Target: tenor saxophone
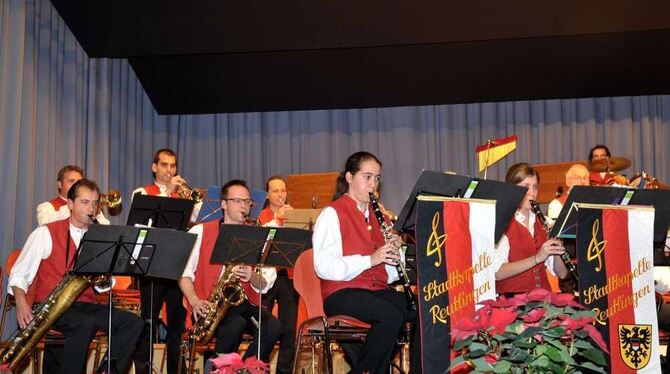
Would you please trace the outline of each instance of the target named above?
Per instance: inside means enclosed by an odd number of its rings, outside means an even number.
[[[97,285],[106,281],[108,277],[103,275],[92,276],[88,276],[68,274],[61,281],[53,291],[34,309],[33,318],[29,324],[23,329],[18,329],[8,340],[9,344],[4,349],[0,355],[0,365],[9,368],[12,372],[17,369],[22,362],[55,322],[76,300],[90,285]]]

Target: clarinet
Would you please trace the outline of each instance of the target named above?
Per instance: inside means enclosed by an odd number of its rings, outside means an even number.
[[[407,300],[409,310],[417,310],[417,301],[416,296],[412,291],[410,281],[403,263],[400,260],[396,262],[395,266],[402,282],[403,290]],[[373,193],[369,193],[370,201],[376,217],[380,225],[380,227],[386,243],[390,241],[392,233],[392,227],[386,224],[383,214]]]
[[[548,237],[550,230],[547,220],[536,201],[532,200],[531,199],[530,204],[533,212],[542,225]],[[566,267],[572,274],[577,281],[579,279],[574,265],[571,260],[570,255],[565,250],[560,256],[561,260],[562,260]]]

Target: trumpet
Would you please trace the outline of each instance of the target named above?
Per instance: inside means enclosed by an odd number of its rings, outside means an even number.
[[[111,209],[117,208],[121,204],[122,200],[121,193],[117,190],[112,189],[106,194],[101,194],[99,199],[100,205],[105,206]]]
[[[185,182],[182,183],[177,186],[177,191],[183,198],[192,200],[196,203],[201,203],[204,198],[204,194],[202,190],[198,188],[192,188]]]

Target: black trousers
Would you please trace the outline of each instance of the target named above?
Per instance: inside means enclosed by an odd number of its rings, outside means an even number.
[[[293,373],[293,357],[295,349],[296,325],[298,310],[298,304],[299,296],[295,290],[292,281],[285,270],[279,270],[274,286],[268,293],[264,294],[262,302],[264,307],[269,311],[271,311],[276,300],[278,307],[278,317],[282,327],[281,331],[279,352],[276,369],[276,374],[288,374]]]
[[[63,356],[58,369],[45,362],[43,372],[68,374],[79,373],[85,373],[85,367],[89,344],[98,330],[108,333],[108,305],[79,302],[75,302],[55,323],[51,328],[63,334],[65,343],[61,349]],[[129,312],[116,309],[112,311],[112,349],[111,356],[112,372],[117,373],[125,373],[128,368],[132,356],[135,352],[137,342],[143,330],[144,322],[137,316]],[[106,362],[99,368],[106,370]]]
[[[244,332],[252,333],[254,337],[253,342],[245,354],[244,358],[255,356],[257,351],[258,341],[258,330],[251,318],[258,319],[258,307],[251,304],[247,301],[237,306],[229,309],[226,315],[222,320],[217,328],[216,334],[217,338],[215,348],[216,353],[230,353],[238,351]],[[281,323],[269,312],[264,309],[262,310],[260,359],[268,364],[270,355],[281,333]]]
[[[155,338],[159,316],[163,302],[166,304],[167,320],[167,334],[166,341],[167,363],[167,370],[168,374],[177,374],[179,362],[179,348],[181,343],[182,335],[185,329],[186,310],[182,303],[183,295],[176,281],[157,279],[153,279],[153,315],[151,315],[151,281],[148,279],[140,278],[140,285],[141,307],[141,316],[147,323],[146,329],[148,329],[148,319],[152,318],[154,331],[152,333]],[[149,362],[149,335],[145,333],[145,336],[140,343],[141,346],[135,357],[136,372],[144,374],[150,373],[151,365]]]
[[[420,335],[415,327],[418,326],[418,312],[407,310],[407,302],[404,294],[392,289],[375,291],[351,288],[338,291],[330,295],[324,302],[324,311],[329,316],[342,314],[356,318],[371,325],[365,341],[357,352],[347,348],[344,352],[357,357],[349,357],[352,365],[351,373],[384,373],[388,368],[389,363],[395,354],[397,346],[397,337],[403,333],[406,322],[412,323],[412,329],[410,333],[410,372],[419,372],[420,359]]]

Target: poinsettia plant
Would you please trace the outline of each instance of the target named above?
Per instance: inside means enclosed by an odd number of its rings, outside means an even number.
[[[482,307],[476,311],[474,318],[455,321],[452,331],[452,337],[455,341],[453,347],[461,354],[453,360],[450,369],[459,368],[466,364],[478,372],[511,373],[546,372],[561,373],[597,372],[606,373],[606,356],[609,352],[602,336],[593,325],[594,313],[574,301],[574,297],[569,294],[555,294],[543,289],[537,289],[525,294],[520,294],[510,298],[501,297],[497,300],[482,301]]]
[[[270,372],[270,368],[268,364],[253,357],[249,357],[245,360],[237,353],[230,353],[228,354],[222,354],[210,360],[212,364],[212,369],[210,373],[223,374],[265,374]]]

